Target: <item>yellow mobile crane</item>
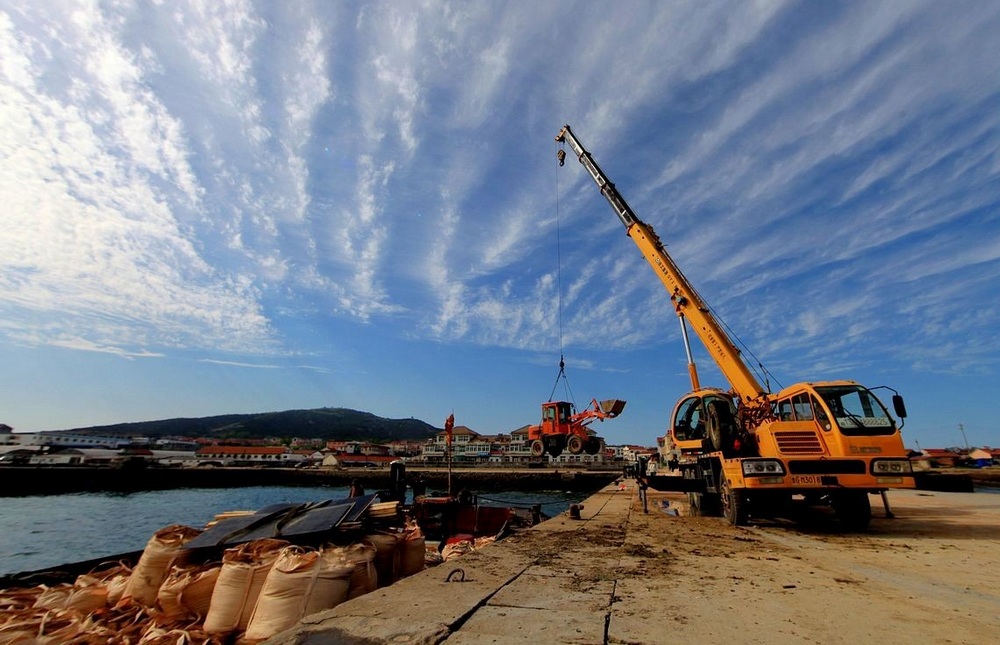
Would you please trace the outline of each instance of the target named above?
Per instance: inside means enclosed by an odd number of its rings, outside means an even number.
[[[665,440],[672,448],[674,476],[656,477],[651,485],[661,490],[687,491],[693,509],[705,513],[720,511],[732,525],[745,525],[751,516],[764,516],[800,495],[806,502],[831,504],[842,525],[851,530],[865,529],[871,520],[870,494],[884,494],[888,488],[914,488],[912,469],[896,422],[871,390],[851,380],[797,383],[774,394],[763,388],[722,326],[669,255],[652,227],[640,220],[566,124],[555,140],[569,145],[614,210],[627,232],[665,287],[679,319],[693,389],[676,403]],[[690,347],[689,324],[729,383],[730,390],[701,387]],[[902,397],[893,390],[892,403],[898,418],[907,416]],[[565,150],[558,150],[560,166],[565,160]]]

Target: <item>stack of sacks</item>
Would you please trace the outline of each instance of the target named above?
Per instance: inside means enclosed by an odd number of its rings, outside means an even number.
[[[297,546],[289,546],[281,551],[269,572],[262,588],[248,626],[244,635],[243,641],[255,642],[267,639],[293,626],[304,616],[335,607],[348,599],[350,580],[356,567],[342,558],[342,549],[334,548],[316,550]]]
[[[223,555],[223,563],[214,587],[204,625],[205,633],[216,635],[225,635],[246,630],[259,595],[269,572],[283,548],[289,545],[287,541],[272,539],[260,539],[226,550]]]
[[[181,525],[171,525],[156,532],[146,545],[138,563],[132,573],[122,595],[121,602],[141,605],[145,607],[153,607],[155,603],[160,586],[166,577],[172,565],[183,563],[190,553],[183,546],[189,541],[201,534],[201,530]]]

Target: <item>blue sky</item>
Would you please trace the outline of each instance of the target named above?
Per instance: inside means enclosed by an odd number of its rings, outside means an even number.
[[[321,407],[350,407],[393,418],[416,417],[440,427],[447,416],[482,433],[505,432],[538,420],[541,401],[626,398],[623,415],[594,427],[610,442],[655,445],[675,402],[689,387],[680,332],[665,292],[582,167],[571,158],[559,169],[554,136],[568,122],[642,219],[653,226],[697,289],[781,384],[839,378],[894,387],[908,399],[905,439],[910,447],[963,445],[1000,444],[1000,428],[988,403],[1000,398],[1000,4],[984,2],[615,2],[393,2],[0,2],[0,421],[24,432],[146,420]],[[695,347],[703,384],[726,385],[699,347]],[[561,350],[568,380],[556,381]]]

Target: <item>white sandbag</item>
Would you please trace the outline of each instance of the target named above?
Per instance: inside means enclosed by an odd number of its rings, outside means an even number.
[[[80,576],[74,585],[62,584],[45,590],[37,597],[34,608],[64,611],[70,611],[85,615],[103,608],[108,604],[108,589],[99,579],[87,576]]]
[[[374,564],[374,560],[377,549],[372,543],[362,542],[342,548],[341,553],[344,560],[352,565],[354,570],[351,575],[348,595],[348,599],[352,599],[378,589],[377,574]]]
[[[244,638],[250,641],[265,640],[294,625],[303,617],[338,605],[347,600],[350,577],[355,568],[343,559],[339,549],[315,550],[297,546],[289,546],[282,551],[269,572],[258,599]]]
[[[436,545],[425,544],[425,551],[424,558],[425,568],[437,566],[443,563],[443,558]]]
[[[422,571],[425,567],[425,548],[426,540],[424,535],[418,527],[414,525],[405,532],[401,541],[399,562],[400,566],[399,577],[406,577]]]
[[[203,618],[207,615],[215,585],[221,569],[221,564],[187,567],[173,567],[160,587],[157,597],[157,605],[159,612],[156,616],[158,624],[166,624],[182,621],[193,618]]]
[[[122,598],[130,580],[130,573],[120,573],[109,578],[105,582],[108,593],[107,602],[109,606],[115,606]]]
[[[463,540],[448,544],[442,549],[442,559],[446,562],[471,552],[474,550],[472,542],[466,540]]]
[[[398,548],[399,538],[396,534],[382,533],[375,533],[364,536],[363,540],[372,544],[376,547],[374,562],[377,575],[377,585],[382,588],[395,582],[398,576],[400,554]]]
[[[147,544],[139,561],[132,573],[122,596],[122,602],[130,602],[147,607],[153,607],[160,586],[167,574],[171,565],[183,563],[189,555],[183,547],[188,541],[201,534],[201,530],[181,525],[172,525],[156,532]]]
[[[272,539],[260,539],[224,551],[223,563],[213,590],[209,608],[204,623],[204,632],[211,634],[225,634],[246,629],[267,575],[282,549],[288,545],[287,541]]]

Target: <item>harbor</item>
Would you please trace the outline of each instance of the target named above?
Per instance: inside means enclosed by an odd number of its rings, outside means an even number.
[[[128,469],[64,467],[7,467],[0,468],[0,497],[61,494],[104,491],[125,492],[190,488],[225,488],[255,486],[348,486],[352,480],[360,480],[366,488],[373,490],[388,488],[391,480],[391,468],[321,469],[256,468],[150,468]],[[451,473],[445,468],[408,468],[409,472],[429,489],[458,491],[464,488],[483,491],[498,490],[563,490],[592,492],[615,478],[621,471],[547,468],[535,469],[493,468],[457,468]]]
[[[488,547],[305,619],[299,626],[268,641],[273,645],[317,645],[331,643],[578,643],[585,644],[689,642],[800,643],[862,643],[892,640],[918,642],[983,643],[1000,631],[1000,593],[995,585],[1000,494],[899,490],[888,493],[892,518],[877,503],[869,531],[858,533],[842,532],[827,509],[812,509],[794,520],[768,520],[737,528],[716,517],[690,517],[683,495],[648,490],[645,513],[634,479],[602,488],[571,511]]]

